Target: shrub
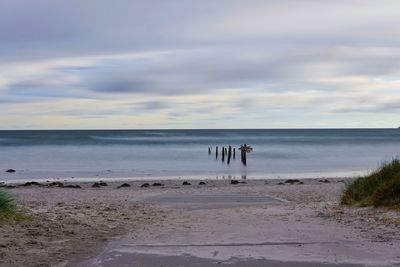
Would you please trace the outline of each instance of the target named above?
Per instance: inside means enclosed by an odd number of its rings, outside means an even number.
[[[386,207],[397,209],[400,209],[400,159],[393,159],[391,162],[385,163],[375,171],[366,176],[358,178],[346,186],[341,198],[341,203],[347,205]]]

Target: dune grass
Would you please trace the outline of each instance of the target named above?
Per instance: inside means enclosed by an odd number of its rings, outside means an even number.
[[[345,205],[366,206],[385,207],[393,209],[400,210],[400,159],[393,159],[392,161],[382,164],[379,168],[368,175],[363,177],[360,177],[348,184],[341,197],[341,203]]]
[[[0,190],[0,221],[2,221],[12,219],[17,219],[19,216],[17,212],[16,211],[16,205],[14,200],[6,191],[2,190]]]

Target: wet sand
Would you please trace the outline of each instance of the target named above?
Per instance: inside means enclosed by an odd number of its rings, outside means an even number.
[[[92,183],[81,183],[81,188],[50,188],[41,186],[19,187],[9,190],[21,202],[21,208],[31,216],[31,220],[2,228],[0,232],[0,264],[6,266],[179,266],[213,266],[222,264],[230,266],[398,266],[400,262],[398,250],[400,243],[400,213],[369,208],[346,208],[338,205],[338,199],[345,183],[338,179],[332,179],[328,182],[315,179],[305,179],[303,184],[291,184],[281,180],[270,180],[267,185],[264,180],[251,180],[246,183],[232,184],[228,180],[206,181],[206,185],[198,185],[199,181],[190,181],[191,185],[182,185],[182,180],[161,181],[162,186],[152,186],[154,181],[149,181],[150,187],[141,188],[142,182],[129,182],[131,187],[117,189],[121,182],[111,183],[101,188],[91,188]]]
[[[361,267],[365,265],[353,264],[333,264],[317,262],[290,262],[250,258],[232,258],[226,261],[222,261],[185,255],[173,256],[166,256],[155,254],[118,253],[109,253],[101,255],[104,259],[114,259],[107,263],[107,261],[101,261],[93,262],[89,265],[83,264],[78,266],[91,266],[95,265],[100,266],[145,266],[149,267],[172,266],[190,266],[213,267],[217,266],[242,267],[246,267],[250,266],[255,267]]]

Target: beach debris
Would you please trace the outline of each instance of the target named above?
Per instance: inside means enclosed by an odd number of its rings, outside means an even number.
[[[33,181],[29,182],[27,182],[21,186],[33,186],[33,185],[37,186],[41,186],[41,184],[37,182]]]
[[[234,185],[239,184],[239,181],[237,180],[231,180],[230,184],[236,184]]]
[[[10,173],[13,173],[17,171],[13,169],[9,169],[4,172]]]
[[[105,186],[109,185],[108,184],[102,181],[98,181],[100,182],[95,182],[92,186],[92,188],[97,188]]]
[[[326,179],[322,179],[320,180],[319,181],[319,182],[324,183],[330,183],[330,181]]]
[[[130,184],[124,183],[119,186],[116,188],[130,187]]]
[[[284,182],[288,184],[300,183],[300,181],[296,179],[289,179]]]
[[[206,183],[202,181],[201,182],[200,180],[199,185],[205,185]]]
[[[286,185],[282,182],[279,182],[278,185]]]
[[[79,189],[83,188],[79,185],[75,184],[75,185],[70,184],[68,185],[64,185],[59,187],[66,188],[71,188]]]
[[[192,184],[186,181],[185,181],[181,184],[184,185],[190,185]]]
[[[65,185],[61,182],[57,181],[53,182],[52,182],[48,184],[48,186],[53,187],[62,187]]]
[[[141,188],[145,188],[150,186],[150,184],[149,183],[145,183],[141,185]]]
[[[151,185],[156,187],[159,186],[164,186],[164,184],[156,182]]]

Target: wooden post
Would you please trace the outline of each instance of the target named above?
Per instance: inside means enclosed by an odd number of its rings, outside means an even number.
[[[216,146],[216,153],[215,156],[216,154],[216,159],[218,159],[218,146]]]
[[[211,155],[211,149],[212,148],[208,147],[208,154]]]
[[[225,148],[225,154],[227,157],[227,148]]]
[[[225,160],[225,151],[224,153],[225,149],[226,148],[222,147],[222,162],[226,161]]]
[[[230,146],[229,146],[228,155],[228,161],[227,159],[228,166],[230,163],[232,151],[232,147]]]
[[[235,159],[236,149],[237,148],[233,148],[233,159]]]
[[[248,148],[250,152],[252,150],[250,149],[252,148],[248,147],[247,146],[245,143],[242,147],[241,145],[240,151],[241,149],[241,159],[242,163],[246,166],[247,162],[247,150]]]

